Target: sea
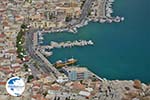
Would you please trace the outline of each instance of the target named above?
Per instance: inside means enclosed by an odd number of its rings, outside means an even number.
[[[46,58],[53,63],[54,63],[58,60],[60,60],[64,61],[72,57],[78,60],[77,66],[86,67],[100,77],[112,80],[133,80],[137,79],[143,81],[141,82],[150,83],[150,0],[115,0],[115,3],[113,4],[113,8],[114,14],[113,12],[112,16],[120,16],[125,18],[126,19],[122,22],[118,23],[107,23],[99,24],[101,23],[90,22],[88,25],[78,29],[78,32],[75,34],[69,32],[53,33],[48,33],[44,34],[44,38],[42,46],[43,45],[51,44],[49,43],[52,41],[60,42],[64,41],[85,40],[92,40],[95,44],[92,46],[76,47],[68,48],[64,48],[54,49],[53,52],[53,56]]]

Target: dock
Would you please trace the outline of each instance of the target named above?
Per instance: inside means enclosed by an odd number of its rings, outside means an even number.
[[[43,45],[39,47],[41,48],[39,49],[46,49],[50,50],[54,48],[55,47],[53,47],[49,45]]]
[[[39,51],[35,51],[35,52],[42,60],[51,70],[53,74],[54,72],[55,77],[57,77],[61,75],[61,73],[50,63],[51,62],[47,60]]]
[[[52,65],[50,61],[49,61],[44,56],[43,54],[41,54],[41,52],[38,50],[40,48],[38,47],[38,40],[37,39],[38,39],[38,36],[37,35],[38,35],[37,33],[39,32],[34,32],[34,34],[33,34],[33,41],[32,42],[33,42],[33,50],[34,50],[34,55],[39,57],[42,62],[44,62],[45,66],[42,67],[46,67],[46,69],[50,69],[50,70],[54,75],[56,78],[62,74]],[[38,48],[37,47],[38,47]],[[49,70],[48,70],[49,71]],[[50,73],[50,72],[49,73]]]
[[[90,74],[91,72],[91,75],[95,76],[98,80],[103,81],[103,79],[91,71],[89,70],[88,70]]]
[[[72,42],[71,41],[63,42],[58,43],[58,42],[51,41],[50,46],[52,48],[64,48],[77,46],[81,46],[94,45],[94,42],[90,41],[92,40],[85,41],[87,40],[76,40]]]

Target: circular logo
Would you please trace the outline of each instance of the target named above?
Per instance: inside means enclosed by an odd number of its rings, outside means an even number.
[[[13,96],[21,96],[25,89],[25,84],[24,80],[18,77],[13,77],[9,79],[6,84],[6,89],[9,94]]]

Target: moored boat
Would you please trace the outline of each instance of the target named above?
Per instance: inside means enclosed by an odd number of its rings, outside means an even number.
[[[71,65],[76,63],[78,61],[76,59],[72,58],[70,59],[69,59],[65,62],[64,62],[60,60],[56,61],[57,62],[53,65],[57,68],[61,68],[62,67]]]

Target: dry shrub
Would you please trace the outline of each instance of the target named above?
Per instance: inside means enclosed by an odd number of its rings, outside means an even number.
[[[142,88],[141,81],[137,80],[135,80],[133,86],[133,87],[137,89],[141,89]]]

